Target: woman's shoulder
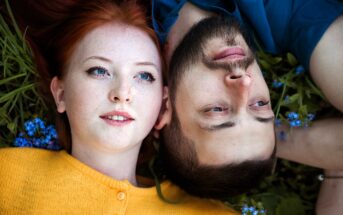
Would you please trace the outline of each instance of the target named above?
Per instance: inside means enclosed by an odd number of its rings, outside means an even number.
[[[188,194],[182,190],[177,186],[168,181],[167,181],[162,184],[163,195],[169,199],[175,199],[179,202],[178,207],[182,208],[183,214],[214,214],[218,215],[222,214],[231,215],[238,215],[239,213],[229,206],[220,201],[211,199],[201,198],[196,197]]]
[[[42,156],[56,153],[56,151],[47,150],[43,149],[34,148],[24,147],[6,147],[4,148],[0,148],[0,157],[9,156],[20,156],[29,157],[33,155],[40,155]]]
[[[188,203],[192,209],[190,214],[214,214],[218,215],[222,214],[231,215],[238,215],[239,213],[229,206],[224,204],[224,203],[217,200],[207,199],[202,199],[194,197],[191,197],[191,198]]]
[[[28,148],[9,147],[5,148],[0,148],[0,165],[8,165],[9,163],[16,164],[20,164],[35,163],[36,161],[40,161],[48,159],[56,156],[59,152],[49,150],[33,148]]]
[[[0,181],[5,177],[9,182],[12,177],[13,181],[16,178],[29,178],[35,176],[41,176],[50,175],[57,169],[65,169],[66,163],[62,157],[64,151],[54,151],[42,149],[32,148],[19,148],[12,147],[8,148],[0,148]]]

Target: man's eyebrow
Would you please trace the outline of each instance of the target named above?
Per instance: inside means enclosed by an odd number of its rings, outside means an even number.
[[[234,127],[236,124],[236,123],[232,121],[228,121],[217,125],[211,125],[201,126],[202,129],[209,131],[214,131],[221,130],[221,129]],[[265,123],[269,123],[274,121],[274,116],[270,116],[272,117],[263,118],[265,117],[255,117],[254,119],[260,122]]]
[[[265,117],[255,117],[254,119],[260,122],[265,123],[269,123],[274,121],[274,116],[270,116],[272,117],[263,118]]]
[[[221,129],[234,127],[236,124],[236,123],[232,121],[228,121],[217,125],[211,125],[201,126],[202,129],[209,131],[214,131],[221,130]]]

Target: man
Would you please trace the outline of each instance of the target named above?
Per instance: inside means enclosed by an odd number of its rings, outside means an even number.
[[[154,19],[158,14],[161,19],[154,24],[162,39],[166,41],[166,59],[170,66],[169,76],[170,97],[169,116],[160,122],[159,128],[167,124],[164,132],[166,143],[160,147],[167,163],[170,178],[188,192],[199,196],[219,198],[245,191],[253,186],[272,168],[274,147],[273,116],[270,106],[268,91],[255,60],[250,63],[250,55],[246,44],[236,37],[226,40],[222,33],[211,35],[215,23],[207,23],[207,27],[196,26],[189,31],[193,25],[201,20],[219,13],[226,16],[232,15],[256,28],[255,32],[266,50],[271,52],[292,51],[311,72],[313,78],[331,102],[339,109],[343,111],[343,100],[337,98],[337,91],[343,93],[343,87],[337,87],[333,90],[332,85],[342,82],[342,75],[336,72],[342,61],[334,61],[325,54],[333,44],[332,40],[342,41],[342,34],[343,18],[336,18],[343,12],[342,5],[334,1],[323,1],[312,3],[308,1],[284,2],[282,9],[290,14],[280,13],[272,10],[280,1],[259,1],[253,1],[256,7],[248,7],[245,1],[231,1],[224,6],[221,2],[191,1],[199,7],[184,1],[173,2],[155,1],[153,7]],[[305,10],[309,8],[317,19],[304,20],[299,10]],[[343,60],[342,49],[330,49],[330,55]],[[269,27],[270,16],[276,20]],[[322,16],[312,9],[325,12]],[[324,75],[322,67],[329,68]],[[225,25],[235,25],[230,22]],[[224,172],[228,174],[223,177]],[[201,25],[207,22],[200,22]],[[290,34],[287,38],[286,33]]]
[[[184,38],[176,49],[170,63],[169,78],[169,86],[170,102],[164,116],[164,123],[168,124],[164,130],[164,137],[166,144],[161,145],[161,150],[172,180],[187,191],[193,194],[205,197],[220,198],[225,197],[249,190],[266,175],[270,174],[274,164],[275,152],[275,139],[273,125],[274,116],[270,103],[269,91],[253,53],[248,43],[249,39],[246,33],[235,19],[231,18],[213,17],[204,20],[196,24]]]

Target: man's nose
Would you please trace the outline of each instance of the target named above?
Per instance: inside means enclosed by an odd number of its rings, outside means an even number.
[[[248,101],[249,93],[249,89],[251,85],[252,81],[251,77],[244,71],[242,70],[235,70],[237,71],[228,72],[225,77],[225,84],[227,88],[227,92],[231,99],[232,105],[235,106],[236,111],[240,111],[238,110],[247,106],[246,105]]]
[[[121,80],[116,80],[113,87],[111,89],[109,93],[109,98],[111,102],[118,103],[128,103],[132,102],[132,87],[130,82],[129,81]]]
[[[252,81],[250,75],[249,75],[242,69],[236,69],[231,71],[230,71],[226,74],[225,79],[225,83],[227,87],[232,88],[236,88],[242,90],[248,89],[250,86]]]

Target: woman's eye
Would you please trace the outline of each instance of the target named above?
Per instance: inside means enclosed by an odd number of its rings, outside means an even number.
[[[139,73],[136,77],[140,80],[144,81],[151,82],[155,81],[155,79],[151,73],[147,72],[143,72]]]
[[[108,71],[107,69],[99,67],[93,67],[89,69],[88,68],[87,73],[90,75],[96,77],[102,78],[109,77],[111,76]]]

